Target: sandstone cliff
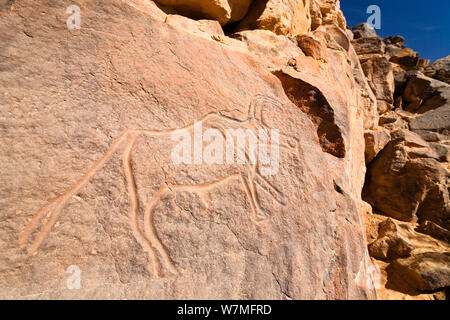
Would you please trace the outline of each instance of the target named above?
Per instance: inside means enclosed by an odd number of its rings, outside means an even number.
[[[71,1],[41,0],[0,1],[0,122],[1,189],[0,214],[0,298],[271,299],[375,299],[374,266],[368,254],[381,259],[383,275],[408,275],[415,290],[441,291],[449,286],[448,239],[448,106],[445,61],[423,69],[428,63],[403,47],[399,39],[382,39],[349,32],[337,0],[202,1],[90,0],[80,3],[81,28],[69,31],[66,22]],[[193,137],[197,134],[218,133],[220,150],[228,129],[253,131],[278,130],[276,162],[254,163],[248,146],[233,150],[242,161],[205,163],[205,153],[196,154],[196,143],[187,145],[193,161],[173,162],[173,151],[179,144],[173,135]],[[81,272],[80,288],[72,291],[67,284],[71,265]],[[377,227],[381,220],[377,212],[404,222],[390,220]],[[267,175],[268,163],[277,169]],[[274,145],[273,136],[265,142]],[[420,223],[420,234],[413,229]]]
[[[368,226],[369,252],[382,270],[382,285],[378,293],[381,299],[396,299],[440,299],[445,298],[444,290],[450,286],[449,242],[450,216],[449,187],[449,172],[450,86],[443,81],[448,73],[445,62],[448,58],[439,60],[430,65],[411,49],[405,47],[403,37],[398,36],[381,39],[366,23],[353,28],[354,36],[353,44],[360,58],[363,70],[376,97],[380,120],[378,129],[365,131],[367,172],[363,198],[372,205],[374,213],[367,216]]]

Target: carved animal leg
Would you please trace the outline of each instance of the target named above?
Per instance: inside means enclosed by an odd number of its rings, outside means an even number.
[[[145,252],[147,252],[149,259],[147,269],[150,274],[155,276],[159,276],[160,270],[158,259],[154,248],[150,240],[146,238],[144,232],[140,229],[138,216],[139,212],[139,200],[134,176],[131,164],[131,156],[137,137],[136,133],[131,136],[122,156],[123,168],[126,179],[130,203],[129,212],[129,222],[134,236],[137,241],[142,247]]]
[[[162,277],[171,277],[177,274],[178,272],[173,263],[166,249],[158,237],[153,223],[153,210],[157,202],[164,193],[170,189],[164,184],[147,203],[144,214],[144,231],[146,238],[151,244],[154,249],[158,252],[161,260],[161,264],[157,263],[157,268],[158,274]],[[169,274],[165,275],[162,266],[163,263],[164,268],[168,270]]]
[[[242,183],[248,199],[249,199],[250,204],[252,209],[252,213],[254,221],[258,223],[263,221],[267,218],[262,212],[257,201],[256,195],[255,193],[254,186],[251,179],[247,178],[241,173],[239,176]]]
[[[256,172],[255,179],[254,181],[267,191],[268,194],[270,194],[273,199],[281,205],[285,205],[284,199],[284,195],[275,187],[263,176]],[[257,180],[259,180],[265,183],[262,183]],[[267,188],[264,188],[264,184]]]
[[[115,139],[104,156],[92,166],[82,178],[63,193],[54,199],[35,213],[31,220],[19,235],[19,244],[23,245],[31,238],[34,231],[39,228],[39,222],[43,220],[42,226],[38,233],[31,242],[27,249],[29,254],[36,252],[39,247],[51,230],[68,200],[82,188],[102,167],[112,156],[120,146],[123,141],[127,140],[131,130],[127,130]]]

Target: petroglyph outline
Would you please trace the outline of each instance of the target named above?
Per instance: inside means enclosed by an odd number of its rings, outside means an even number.
[[[122,155],[123,170],[125,175],[129,200],[129,221],[134,237],[148,255],[149,259],[147,268],[150,273],[162,277],[177,275],[178,272],[167,251],[158,236],[154,226],[152,216],[154,207],[158,200],[167,192],[182,191],[196,192],[202,201],[206,204],[204,192],[237,177],[241,182],[252,209],[252,218],[255,223],[264,223],[267,218],[261,215],[262,211],[259,204],[256,191],[256,183],[264,190],[277,202],[281,205],[285,204],[283,200],[284,195],[265,178],[259,174],[257,164],[249,164],[248,154],[246,152],[246,170],[238,170],[240,172],[209,183],[186,185],[168,185],[166,181],[154,195],[146,202],[143,219],[144,223],[143,231],[139,226],[139,199],[131,162],[131,156],[138,137],[142,135],[156,136],[166,136],[175,132],[193,128],[195,122],[181,128],[157,130],[137,129],[127,129],[118,137],[114,140],[104,155],[86,172],[84,176],[66,190],[37,211],[24,229],[19,234],[19,245],[25,245],[29,255],[33,255],[48,235],[69,199],[88,183],[91,179],[120,148],[125,143]],[[241,124],[254,120],[263,127],[267,127],[262,120],[262,107],[257,104],[263,102],[279,107],[280,103],[276,100],[263,95],[257,95],[252,100],[249,106],[247,119],[241,120],[226,115],[222,112],[215,112],[209,113],[200,118],[197,123],[216,117]],[[298,148],[280,144],[280,148],[297,153]],[[160,257],[169,274],[164,274],[158,257]],[[32,234],[39,228],[37,234],[33,239]],[[38,225],[42,219],[42,228]]]

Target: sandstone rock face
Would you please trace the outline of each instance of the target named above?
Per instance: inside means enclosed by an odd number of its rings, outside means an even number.
[[[213,36],[224,36],[224,33],[218,21],[214,20],[200,20],[196,21],[179,15],[167,15],[165,22],[167,24],[194,34],[198,36],[202,36],[209,39]]]
[[[246,14],[252,0],[156,0],[159,4],[171,7],[181,14],[195,18],[210,18],[219,21],[221,25],[241,20]]]
[[[390,61],[399,65],[406,68],[416,67],[418,62],[419,62],[419,57],[418,53],[409,48],[406,48],[399,51],[391,57]]]
[[[391,219],[388,219],[379,225],[379,235],[377,240],[369,246],[369,251],[372,257],[383,259],[389,259],[402,257],[409,256],[413,249],[412,245],[409,241],[406,235],[401,231],[399,227],[395,221]]]
[[[305,35],[299,35],[296,37],[297,43],[298,45],[306,56],[310,56],[316,60],[320,60],[326,62],[327,60],[326,49],[326,45],[322,42],[315,40],[313,37]]]
[[[269,30],[248,30],[239,32],[233,34],[232,37],[239,40],[244,44],[245,44],[248,50],[255,55],[259,56],[263,61],[267,62],[268,66],[275,67],[281,65],[288,65],[289,60],[294,59],[296,62],[300,57],[304,56],[303,52],[295,42],[283,36],[277,35]]]
[[[311,30],[310,0],[255,0],[248,15],[243,20],[238,27],[239,30],[258,29],[270,30],[277,34],[281,34],[285,35],[290,34],[297,34],[306,33]]]
[[[404,119],[406,118],[402,117],[396,110],[392,111],[382,114],[379,119],[379,125],[389,130],[393,131],[403,129],[409,129],[409,127],[408,122]]]
[[[313,0],[311,8],[311,14],[314,18],[312,19],[316,20],[321,21],[323,25],[334,24],[338,26],[343,30],[347,29],[346,28],[346,21],[344,16],[340,8],[340,0]]]
[[[395,86],[393,68],[390,62],[384,57],[379,57],[370,59],[362,63],[362,67],[372,89],[377,99],[378,111],[381,114],[391,109],[394,102],[394,94]]]
[[[427,252],[409,258],[399,259],[395,261],[390,269],[391,277],[396,277],[398,281],[403,281],[411,288],[419,290],[436,290],[450,286],[450,253],[441,253]]]
[[[390,135],[387,129],[381,129],[376,131],[372,131],[372,130],[365,132],[364,136],[365,138],[365,151],[366,163],[370,163],[378,154],[382,150],[383,150],[390,140]]]
[[[450,86],[444,83],[425,76],[422,74],[416,74],[409,78],[403,93],[404,110],[417,113],[423,113],[430,110],[438,108],[446,104],[446,109],[450,109]]]
[[[340,0],[254,0],[247,16],[241,22],[238,27],[239,31],[250,29],[263,29],[272,31],[278,34],[288,35],[289,34],[294,35],[303,34],[316,29],[322,25],[333,24],[337,25],[344,31],[346,27],[345,18],[340,9]]]
[[[419,227],[418,230],[419,231],[429,235],[437,239],[450,243],[450,231],[430,221],[423,221]]]
[[[411,120],[410,125],[411,130],[424,130],[433,131],[446,134],[448,135],[450,131],[450,109],[448,104],[436,109],[432,110],[425,113]]]
[[[67,30],[65,9],[72,2],[51,0],[16,0],[9,9],[8,17],[0,19],[0,102],[1,212],[0,233],[0,298],[14,298],[263,299],[358,299],[374,298],[369,275],[370,265],[361,210],[361,192],[364,181],[364,99],[360,84],[353,76],[361,68],[355,59],[353,48],[327,49],[327,63],[297,53],[295,64],[268,69],[264,58],[271,50],[249,50],[252,43],[226,37],[210,22],[189,23],[178,17],[169,17],[150,3],[137,0],[86,1],[81,5],[82,23],[80,30]],[[220,162],[220,152],[227,130],[279,130],[259,146],[275,145],[278,136],[279,148],[270,148],[273,162],[251,162],[249,148],[231,150],[232,156],[243,151],[242,161]],[[317,1],[323,20],[327,22],[340,17],[336,1]],[[75,291],[67,287],[69,266],[81,271],[81,288]],[[226,1],[221,8],[226,18],[211,17],[223,24],[233,19],[234,1]],[[180,3],[211,5],[222,1],[188,1]],[[208,133],[210,138],[195,143],[197,137]],[[183,153],[183,162],[173,161],[178,152]],[[212,137],[219,142],[211,149]],[[181,138],[189,141],[180,148]],[[274,65],[285,59],[272,59]]]
[[[378,37],[373,37],[369,38],[361,38],[353,40],[352,42],[356,52],[360,58],[362,63],[371,58],[376,57],[382,57],[386,50],[386,46],[382,39]]]
[[[404,37],[392,35],[382,40],[368,25],[360,25],[352,29],[354,36],[353,44],[366,76],[376,98],[379,118],[378,124],[381,128],[374,127],[365,132],[367,173],[363,196],[374,208],[367,209],[366,219],[370,254],[381,271],[380,277],[381,281],[377,294],[381,299],[445,299],[446,293],[442,286],[448,286],[445,264],[445,254],[450,251],[448,239],[450,233],[449,184],[449,153],[450,147],[449,96],[448,85],[440,74],[445,74],[447,57],[428,67],[429,61],[420,58],[419,54],[404,46]],[[436,290],[433,294],[426,290]],[[406,260],[400,258],[410,256]]]
[[[448,83],[446,84],[450,84],[450,55],[446,57],[441,59],[437,60],[425,69],[425,74],[436,79]]]
[[[377,34],[375,30],[370,24],[366,23],[362,23],[352,28],[353,36],[354,34],[354,39],[364,38],[368,38],[377,37]]]
[[[385,214],[402,221],[411,221],[418,218],[435,222],[448,228],[448,220],[450,216],[450,206],[447,185],[448,174],[445,168],[437,161],[438,157],[428,144],[417,135],[406,130],[400,130],[392,133],[391,141],[375,160],[369,165],[367,180],[364,192],[367,201]]]

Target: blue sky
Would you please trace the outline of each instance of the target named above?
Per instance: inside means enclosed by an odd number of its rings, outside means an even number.
[[[405,37],[405,45],[419,52],[422,58],[434,60],[450,55],[450,0],[341,0],[341,7],[346,17],[348,25],[352,27],[367,20],[370,15],[366,13],[367,9],[370,5],[378,5],[381,10],[381,29],[377,31],[378,35],[385,37],[389,35],[401,35]]]

